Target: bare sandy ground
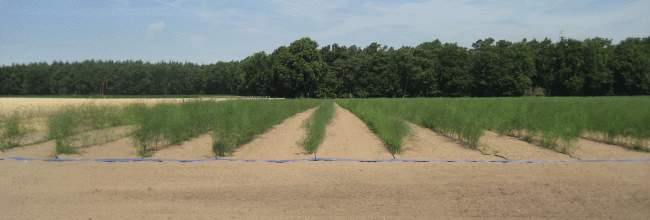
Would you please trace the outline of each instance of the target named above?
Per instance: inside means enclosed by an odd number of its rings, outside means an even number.
[[[56,150],[55,142],[52,140],[43,143],[26,146],[19,147],[10,149],[4,151],[0,151],[0,158],[18,157],[25,158],[36,158],[43,159],[52,158],[55,154]]]
[[[577,145],[578,147],[572,155],[578,158],[583,159],[633,159],[650,158],[650,153],[641,152],[633,150],[620,146],[612,145],[585,139],[580,139]]]
[[[212,136],[208,133],[178,145],[168,147],[155,152],[151,158],[160,159],[176,159],[185,160],[198,159],[202,159],[215,158],[214,154],[212,150]],[[134,152],[136,148],[132,147]]]
[[[356,159],[394,159],[391,153],[385,148],[383,143],[368,127],[362,120],[358,118],[351,112],[335,104],[335,114],[332,122],[326,128],[326,134],[322,143],[315,153],[317,158],[333,158]]]
[[[110,159],[133,158],[140,158],[137,156],[135,147],[133,147],[133,141],[131,137],[121,138],[121,139],[106,143],[82,149],[79,154],[65,155],[59,155],[59,158],[82,159]]]
[[[57,155],[62,158],[73,158],[78,159],[83,158],[92,159],[121,158],[130,154],[126,152],[134,151],[130,141],[127,145],[125,141],[116,141],[124,138],[129,135],[135,126],[120,126],[103,129],[92,130],[75,135],[71,137],[71,146],[75,147],[79,150],[79,154],[71,155]],[[43,143],[19,147],[6,150],[4,152],[0,151],[0,158],[7,157],[40,158],[40,159],[51,158],[55,157],[55,142],[51,140]],[[46,134],[42,131],[38,131],[30,134],[21,141],[26,142],[31,142],[44,139]],[[123,158],[133,158],[132,156]]]
[[[281,123],[273,127],[265,133],[260,135],[250,142],[249,143],[239,147],[232,155],[221,158],[236,159],[267,159],[272,160],[295,159],[302,159],[313,158],[314,154],[307,154],[299,143],[306,135],[306,131],[302,126],[303,121],[307,119],[317,108],[313,108],[306,111],[302,112],[290,117]]]
[[[412,123],[406,122],[410,127],[413,134],[404,138],[403,140],[402,153],[395,155],[396,158],[403,159],[439,159],[446,160],[450,159],[457,160],[461,159],[484,160],[500,160],[501,158],[491,155],[484,155],[478,151],[470,149],[468,146],[464,145],[460,142],[444,136],[429,129],[420,127]]]
[[[19,143],[21,146],[24,145],[30,145],[39,141],[45,140],[47,135],[47,131],[42,130],[40,131],[31,132],[27,134],[22,138],[21,138]]]
[[[599,162],[543,163],[436,162],[432,163],[398,162],[365,163],[361,162],[295,162],[291,163],[239,162],[222,161],[185,163],[177,162],[55,162],[0,160],[0,211],[3,219],[259,219],[577,219],[647,219],[650,214],[649,162]]]
[[[508,159],[527,160],[564,160],[587,159],[637,159],[650,158],[650,153],[632,150],[622,146],[608,144],[601,142],[580,138],[576,144],[575,148],[569,154],[565,154],[552,150],[531,144],[513,137],[498,134],[490,131],[486,131],[484,136],[480,138],[480,142],[488,146],[488,153],[496,151],[498,155]]]
[[[487,145],[487,153],[495,153],[498,155],[508,159],[527,160],[573,160],[569,155],[560,153],[556,151],[534,145],[520,140],[516,138],[489,131],[485,131],[484,136],[480,138],[479,143]]]
[[[608,143],[612,143],[616,145],[623,146],[630,148],[634,148],[635,145],[639,145],[643,146],[647,148],[650,148],[650,138],[640,141],[636,139],[630,137],[626,137],[618,136],[610,140],[608,140],[607,136],[602,132],[598,132],[588,131],[582,134],[582,138],[598,142]]]

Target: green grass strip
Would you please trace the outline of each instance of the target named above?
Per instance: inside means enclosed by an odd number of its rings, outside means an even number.
[[[405,136],[409,134],[410,130],[409,128],[403,120],[396,117],[390,116],[382,112],[380,108],[375,108],[374,106],[361,104],[363,102],[358,99],[347,99],[345,100],[337,100],[338,104],[347,109],[356,115],[368,125],[372,130],[376,134],[381,138],[386,145],[387,149],[393,154],[397,154],[401,152],[402,140]]]
[[[303,125],[307,131],[307,135],[300,143],[307,152],[311,154],[316,151],[319,146],[322,142],[325,135],[326,126],[330,123],[333,117],[334,113],[334,102],[331,100],[327,100],[322,103],[319,107],[309,118],[304,121]]]

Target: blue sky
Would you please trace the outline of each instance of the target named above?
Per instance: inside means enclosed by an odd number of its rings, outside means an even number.
[[[348,46],[355,45],[364,48],[373,42],[397,48],[404,46],[416,46],[420,43],[437,39],[467,47],[478,40],[489,37],[513,41],[549,38],[556,42],[562,29],[569,38],[583,39],[597,36],[612,39],[614,44],[628,37],[650,37],[650,1],[644,0],[583,1],[561,0],[536,1],[520,0],[486,0],[466,1],[428,0],[406,1],[389,0],[373,1],[351,0],[218,0],[44,0],[40,1],[0,0],[0,65],[57,60],[78,61],[89,59],[115,60],[176,61],[208,64],[220,61],[240,60],[259,51],[270,53],[279,46],[286,45],[305,36],[318,42],[320,47],[335,43]]]

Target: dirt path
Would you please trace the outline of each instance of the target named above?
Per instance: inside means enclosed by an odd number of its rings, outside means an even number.
[[[601,162],[533,163],[439,162],[431,163],[397,162],[364,163],[360,162],[304,162],[282,163],[213,161],[188,163],[172,162],[55,162],[0,160],[0,212],[5,219],[91,219],[328,219],[600,219],[646,219],[650,214],[650,185],[646,183],[650,178],[650,162]]]
[[[185,142],[180,145],[171,146],[155,152],[151,158],[162,159],[178,159],[183,160],[202,159],[215,158],[214,154],[212,150],[212,139],[211,134],[207,133],[191,140]]]
[[[486,154],[495,152],[499,155],[508,159],[523,160],[570,160],[574,159],[567,155],[545,148],[537,146],[510,136],[503,135],[490,131],[485,131],[484,136],[480,138],[480,143],[488,146]]]
[[[357,159],[392,159],[393,157],[384,146],[383,142],[370,130],[366,124],[352,113],[335,103],[335,115],[331,122],[327,127],[325,136],[323,142],[315,153],[317,158],[334,158]]]
[[[25,146],[18,147],[6,150],[4,152],[0,151],[0,158],[18,157],[27,158],[37,158],[41,159],[52,158],[55,154],[56,147],[54,141],[49,141],[42,143],[33,145]]]
[[[572,154],[576,157],[582,159],[633,159],[650,158],[650,153],[631,150],[620,146],[612,145],[594,141],[589,140],[581,138],[576,146],[580,147]]]
[[[306,135],[306,131],[302,126],[303,121],[309,117],[314,112],[316,108],[313,108],[297,114],[288,118],[281,123],[273,127],[268,131],[260,135],[250,142],[240,147],[230,156],[221,158],[236,159],[269,159],[273,160],[292,159],[305,159],[315,157],[311,154],[307,154],[299,144],[299,141]]]
[[[127,137],[118,140],[82,149],[79,154],[65,155],[59,155],[59,158],[82,159],[111,159],[134,158],[140,158],[137,156],[135,147],[133,147],[133,141],[131,137]]]
[[[404,138],[403,141],[402,153],[395,155],[396,158],[403,159],[464,159],[487,160],[496,160],[503,159],[492,155],[484,155],[477,150],[473,150],[459,142],[439,134],[429,129],[418,126],[409,122],[406,122],[409,126],[413,134]]]

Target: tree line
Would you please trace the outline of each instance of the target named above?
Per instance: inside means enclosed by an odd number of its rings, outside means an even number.
[[[469,48],[439,41],[425,42],[415,47],[405,46],[398,49],[373,43],[366,47],[330,45],[320,48],[317,42],[308,38],[299,39],[287,46],[281,46],[269,54],[263,51],[254,54],[242,60],[200,65],[189,62],[162,61],[155,63],[129,60],[123,61],[86,60],[81,62],[66,62],[60,61],[5,65],[0,68],[0,95],[163,95],[222,94],[254,96],[340,98],[359,97],[492,97],[532,95],[569,96],[650,95],[650,38],[629,38],[615,45],[610,40],[596,37],[583,40],[567,39],[552,43],[550,39],[514,42],[489,38],[478,40]]]

